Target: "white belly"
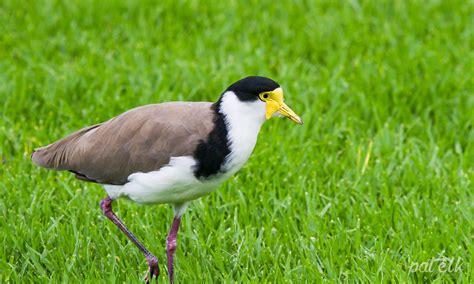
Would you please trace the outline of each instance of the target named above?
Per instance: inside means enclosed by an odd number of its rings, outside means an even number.
[[[211,179],[208,181],[200,181],[194,175],[194,167],[197,163],[191,156],[185,156],[181,157],[172,157],[169,164],[157,171],[145,173],[137,173],[131,174],[128,178],[129,182],[121,186],[111,185],[103,185],[107,192],[112,198],[126,197],[136,202],[154,204],[169,203],[178,204],[187,202],[198,198],[216,189],[224,179],[222,177]]]
[[[110,197],[114,199],[125,197],[130,199],[138,203],[149,204],[161,204],[165,203],[180,204],[185,203],[203,196],[217,189],[219,185],[240,169],[247,160],[251,153],[251,149],[245,148],[245,152],[239,154],[233,153],[227,158],[222,168],[224,172],[203,180],[197,179],[193,173],[197,162],[190,156],[172,157],[169,164],[159,170],[146,173],[135,173],[130,175],[126,184],[118,186],[116,185],[104,185],[104,187]]]

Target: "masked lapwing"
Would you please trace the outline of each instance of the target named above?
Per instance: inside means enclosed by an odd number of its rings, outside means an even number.
[[[248,160],[255,146],[258,134],[263,123],[273,116],[284,116],[301,125],[303,121],[283,102],[283,89],[274,81],[266,77],[252,76],[241,79],[229,86],[215,103],[205,102],[170,102],[137,107],[105,122],[81,129],[52,144],[35,150],[32,155],[32,160],[35,164],[49,169],[70,171],[80,180],[102,184],[108,196],[99,203],[104,214],[136,245],[145,256],[149,267],[149,273],[144,280],[148,281],[159,274],[158,260],[127,228],[112,210],[112,201],[124,197],[141,204],[171,204],[174,211],[174,219],[166,241],[167,263],[170,283],[174,283],[173,263],[177,235],[182,215],[190,202],[213,191],[223,182],[238,171]]]

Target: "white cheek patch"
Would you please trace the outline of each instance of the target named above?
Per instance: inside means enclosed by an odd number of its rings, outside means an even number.
[[[265,120],[266,103],[256,99],[255,101],[247,102],[243,102],[238,99],[234,92],[229,91],[223,94],[221,108],[221,112],[225,113],[228,118],[235,118],[235,121],[246,120],[246,122],[242,121],[241,124],[244,125],[247,123],[253,124],[255,123],[259,125],[263,123],[266,119]]]

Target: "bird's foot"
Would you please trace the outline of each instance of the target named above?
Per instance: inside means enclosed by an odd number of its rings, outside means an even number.
[[[158,260],[154,255],[150,255],[146,257],[148,263],[149,269],[149,275],[148,272],[144,279],[146,283],[150,283],[151,280],[152,282],[153,277],[158,278],[160,271],[159,272]]]

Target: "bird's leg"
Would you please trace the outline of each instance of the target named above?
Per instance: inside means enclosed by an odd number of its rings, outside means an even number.
[[[104,215],[114,223],[140,250],[145,256],[147,260],[149,268],[150,278],[149,280],[148,275],[144,278],[147,283],[154,277],[157,278],[159,274],[158,260],[153,254],[149,252],[146,248],[128,229],[123,223],[115,214],[112,210],[112,205],[113,199],[109,196],[108,196],[100,202],[100,206],[103,211]]]
[[[175,216],[173,221],[172,226],[168,235],[166,245],[166,249],[168,264],[168,270],[169,280],[171,284],[175,283],[174,282],[174,254],[176,250],[176,245],[177,247],[176,241],[177,235],[179,228],[181,220],[181,216]]]

